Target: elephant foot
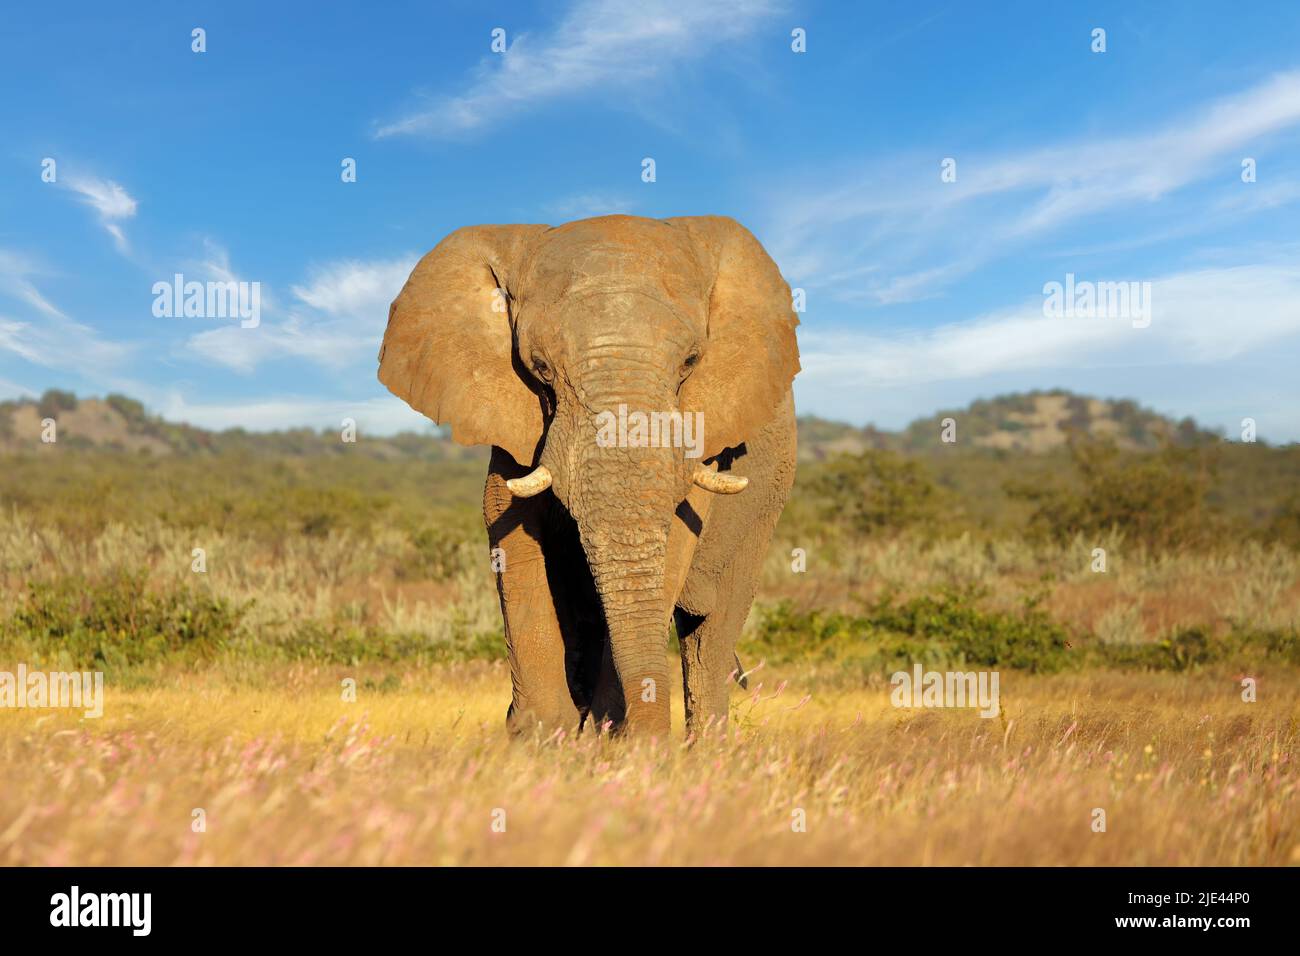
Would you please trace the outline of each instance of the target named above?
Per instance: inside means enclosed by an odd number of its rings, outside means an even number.
[[[535,736],[549,737],[559,731],[572,735],[578,732],[582,721],[577,708],[569,701],[566,706],[561,702],[548,707],[535,706],[519,707],[513,702],[508,709],[506,721],[508,731],[511,737],[516,739]]]

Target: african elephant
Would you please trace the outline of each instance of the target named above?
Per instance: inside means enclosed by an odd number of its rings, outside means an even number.
[[[688,734],[726,717],[736,641],[751,605],[761,563],[794,478],[796,433],[791,384],[799,368],[791,290],[757,239],[730,218],[705,216],[657,220],[616,214],[562,225],[484,225],[455,230],[417,264],[392,306],[379,358],[379,380],[414,409],[449,427],[455,441],[492,446],[483,502],[485,523],[496,566],[513,689],[506,723],[512,732],[593,726],[665,736],[670,726],[667,641],[671,613],[680,638]]]

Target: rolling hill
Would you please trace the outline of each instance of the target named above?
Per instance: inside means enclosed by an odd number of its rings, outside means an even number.
[[[1190,444],[1217,441],[1219,436],[1188,419],[1176,422],[1130,400],[1101,399],[1055,390],[1004,395],[974,402],[966,408],[942,410],[914,422],[898,433],[870,426],[860,427],[813,416],[799,418],[800,460],[817,460],[879,448],[915,453],[939,447],[945,418],[955,420],[959,447],[1038,453],[1060,448],[1073,433],[1112,440],[1123,449],[1154,449],[1167,442]],[[39,453],[50,446],[41,441],[44,420],[55,419],[59,443],[65,447],[110,449],[140,455],[202,455],[237,451],[296,456],[331,455],[351,451],[382,459],[464,460],[483,456],[482,449],[466,449],[449,440],[441,429],[390,436],[359,436],[356,446],[345,446],[337,432],[306,428],[254,433],[240,429],[212,431],[150,415],[139,401],[120,395],[80,399],[68,392],[49,390],[41,398],[0,402],[0,453]]]

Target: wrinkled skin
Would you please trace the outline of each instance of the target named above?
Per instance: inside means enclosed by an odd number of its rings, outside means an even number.
[[[733,220],[710,216],[657,221],[614,215],[553,228],[532,225],[472,227],[454,232],[418,264],[393,306],[380,358],[380,380],[416,409],[449,426],[458,442],[493,446],[483,505],[489,540],[501,568],[497,576],[514,688],[507,723],[515,733],[609,724],[619,730],[665,735],[670,725],[666,626],[674,616],[680,633],[688,733],[726,718],[728,680],[738,669],[734,646],[753,599],[759,568],[794,477],[795,425],[790,385],[798,365],[789,288],[757,241]],[[597,441],[601,412],[616,413],[619,407],[647,413],[703,413],[702,443],[620,448]],[[738,494],[715,495],[692,481],[701,466],[746,477],[749,486]],[[544,467],[550,486],[529,498],[513,493],[505,482],[531,474]]]

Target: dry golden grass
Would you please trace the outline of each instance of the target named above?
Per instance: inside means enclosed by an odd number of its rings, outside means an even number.
[[[212,668],[132,691],[109,686],[104,718],[84,721],[67,712],[0,710],[0,864],[617,864],[1082,864],[1284,864],[1300,862],[1300,802],[1297,798],[1300,680],[1288,670],[1261,674],[1258,703],[1243,703],[1232,676],[1094,673],[1041,677],[1002,672],[1002,716],[983,720],[972,710],[900,710],[890,707],[887,685],[826,690],[808,670],[766,676],[765,687],[736,693],[729,731],[700,741],[631,742],[599,737],[508,742],[502,726],[509,679],[503,666],[478,662],[402,673],[399,687],[384,690],[383,673],[331,668]],[[347,675],[359,680],[357,703],[343,703],[339,682]],[[1093,808],[1106,810],[1107,832],[1092,832]],[[205,811],[206,831],[191,828],[195,808]],[[806,814],[806,832],[793,827],[800,809]]]
[[[884,678],[812,658],[754,676],[765,686],[735,695],[730,729],[687,746],[678,735],[655,744],[596,737],[508,742],[503,729],[510,677],[500,661],[414,667],[397,660],[353,668],[282,663],[277,644],[308,625],[365,624],[381,634],[417,634],[431,647],[499,633],[501,616],[480,531],[454,541],[442,573],[425,573],[411,535],[397,525],[268,539],[243,530],[185,530],[155,517],[81,532],[0,510],[0,612],[23,604],[29,583],[139,571],[159,593],[188,589],[244,607],[234,653],[109,670],[104,719],[81,721],[75,713],[0,709],[0,864],[800,864],[1283,865],[1300,863],[1300,803],[1297,799],[1300,674],[1280,664],[1258,672],[1259,702],[1243,703],[1234,670],[1197,669],[1183,673],[1085,671],[1047,677],[1001,670],[1002,716],[982,720],[974,710],[895,710]],[[1040,590],[1050,617],[1104,643],[1137,644],[1165,639],[1182,627],[1203,627],[1212,640],[1236,627],[1293,633],[1300,624],[1300,552],[1248,543],[1227,552],[1152,554],[1108,538],[1109,572],[1090,572],[1092,540],[1037,545],[1018,539],[884,537],[839,543],[782,534],[769,553],[759,591],[760,606],[788,598],[801,608],[852,610],[888,590],[906,598],[954,585],[980,584],[993,608],[1013,608]],[[15,629],[14,644],[0,648],[0,671],[23,661],[57,667],[65,652]],[[793,547],[807,547],[808,572],[792,573]],[[340,699],[345,676],[359,681],[357,703]],[[192,548],[208,551],[206,574],[191,571]],[[1095,808],[1106,811],[1106,833],[1092,831]],[[205,831],[192,829],[194,809],[204,811]]]

